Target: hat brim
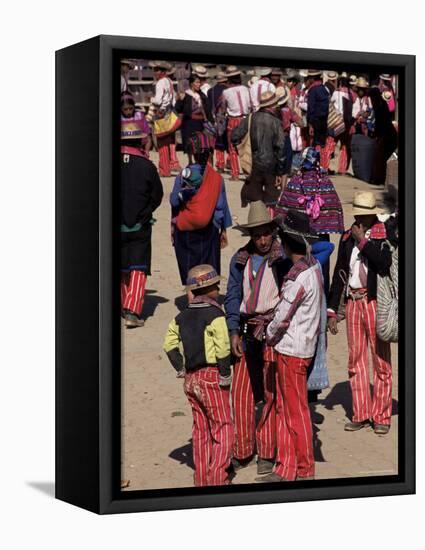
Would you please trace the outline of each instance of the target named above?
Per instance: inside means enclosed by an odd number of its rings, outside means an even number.
[[[225,279],[224,278],[223,276],[218,275],[215,277],[211,278],[211,279],[200,284],[185,285],[184,289],[189,290],[194,290],[204,288],[215,285],[216,284]]]
[[[235,72],[227,73],[226,72],[226,77],[228,78],[234,76],[238,76],[242,74],[242,72],[240,71],[233,71]]]
[[[391,76],[388,76],[388,77],[384,75],[379,75],[379,78],[383,80],[391,81],[392,80]]]
[[[358,207],[354,206],[352,212],[353,216],[359,216],[378,215],[385,214],[385,211],[381,209],[377,208],[370,208],[372,209]]]
[[[301,233],[289,227],[285,224],[283,224],[280,229],[283,234],[288,236],[301,244],[305,244],[305,240],[309,243],[317,241],[320,237],[316,234],[306,233]]]
[[[255,228],[258,227],[270,225],[274,228],[278,227],[278,223],[279,222],[274,219],[273,220],[256,222],[249,224],[243,224],[235,226],[232,227],[232,229],[238,230],[246,236],[250,236],[250,230]]]

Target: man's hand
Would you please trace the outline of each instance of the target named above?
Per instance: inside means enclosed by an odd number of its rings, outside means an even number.
[[[351,232],[353,236],[357,243],[359,243],[365,236],[365,232],[364,228],[362,224],[353,224],[351,228]]]
[[[335,317],[329,317],[327,322],[328,328],[331,333],[331,334],[336,335],[338,332],[337,322],[337,318]]]
[[[222,249],[228,246],[228,243],[227,232],[225,229],[221,232],[220,237],[220,248]]]
[[[283,178],[282,176],[276,176],[275,180],[275,184],[274,184],[276,188],[281,188],[282,184]]]
[[[231,350],[233,355],[239,358],[242,357],[243,351],[242,344],[242,340],[240,336],[236,334],[231,336],[230,340],[231,346]]]

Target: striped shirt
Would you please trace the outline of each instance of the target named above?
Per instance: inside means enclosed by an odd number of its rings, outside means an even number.
[[[249,114],[251,110],[251,104],[250,95],[249,91],[247,87],[243,85],[239,85],[232,87],[228,88],[223,91],[223,99],[226,106],[226,111],[227,115],[231,117],[235,117],[244,116]]]
[[[174,90],[173,85],[171,79],[167,77],[164,77],[159,79],[156,83],[155,88],[155,96],[151,100],[152,104],[156,106],[160,110],[166,110],[174,105],[175,100],[174,95]]]
[[[259,79],[258,81],[253,84],[249,91],[253,112],[256,112],[259,108],[261,98],[261,94],[267,91],[276,92],[276,88],[273,83],[268,80],[263,79]]]
[[[268,326],[267,331],[267,343],[272,346],[278,352],[282,354],[302,358],[310,358],[314,356],[316,349],[320,326],[320,317],[322,301],[324,299],[322,279],[320,265],[312,256],[311,259],[302,258],[293,266],[285,278],[282,287],[281,301],[276,308],[274,318]]]
[[[268,257],[265,257],[258,270],[254,270],[252,255],[250,255],[245,267],[243,275],[243,299],[240,308],[240,313],[245,314],[261,314],[273,310],[279,301],[279,289],[277,285],[273,269],[269,264]]]

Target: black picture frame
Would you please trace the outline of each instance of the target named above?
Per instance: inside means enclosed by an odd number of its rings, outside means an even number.
[[[415,56],[312,49],[111,36],[99,36],[56,52],[56,498],[100,514],[328,499],[409,494],[415,493]],[[213,60],[235,64],[296,66],[373,69],[400,75],[399,105],[400,119],[399,167],[400,249],[399,432],[399,472],[397,476],[387,476],[288,483],[282,488],[279,484],[239,485],[220,487],[172,489],[120,492],[120,321],[113,312],[119,310],[117,274],[114,268],[117,248],[113,230],[116,219],[116,205],[119,199],[118,178],[114,158],[115,136],[119,135],[116,108],[119,91],[119,61],[122,57]]]

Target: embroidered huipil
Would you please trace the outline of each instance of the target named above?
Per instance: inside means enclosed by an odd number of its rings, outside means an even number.
[[[267,331],[267,343],[272,346],[278,352],[282,354],[302,358],[309,358],[314,356],[319,335],[321,306],[324,296],[320,265],[311,255],[309,260],[305,258],[300,259],[291,269],[285,278],[282,286],[281,299],[276,309],[274,318],[268,326]]]

